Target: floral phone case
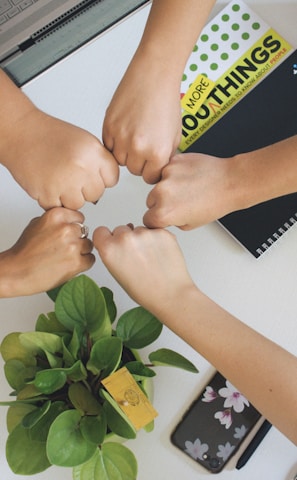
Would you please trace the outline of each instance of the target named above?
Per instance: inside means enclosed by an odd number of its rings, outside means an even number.
[[[172,443],[212,473],[219,473],[230,458],[238,449],[241,443],[260,418],[262,416],[237,389],[217,371],[203,391],[187,410],[182,419],[173,432],[171,436]]]

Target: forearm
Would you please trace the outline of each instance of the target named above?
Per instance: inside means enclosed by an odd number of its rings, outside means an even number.
[[[153,63],[149,63],[149,68],[156,66],[165,70],[176,77],[179,83],[187,60],[215,2],[215,0],[188,0],[185,2],[178,0],[154,0],[151,9],[141,42],[138,49],[141,53],[141,57],[149,59],[153,58]]]
[[[158,306],[154,314],[165,324],[188,343],[212,364],[242,392],[259,410],[267,418],[289,438],[297,445],[297,419],[296,415],[297,403],[297,383],[296,379],[297,358],[248,327],[217,305],[193,286],[185,292],[179,292],[178,301],[171,301],[165,308]]]
[[[241,154],[231,159],[236,172],[234,184],[238,178],[234,193],[235,209],[246,208],[270,199],[297,192],[297,134],[289,139],[279,142],[267,147],[252,152]]]
[[[19,296],[22,296],[26,288],[28,280],[30,267],[27,265],[22,265],[22,263],[13,253],[12,249],[9,249],[0,253],[0,298],[11,298]],[[31,294],[35,293],[33,290]]]
[[[0,162],[6,166],[5,161],[6,156],[5,153],[14,143],[17,130],[16,127],[18,123],[21,126],[27,114],[35,108],[31,101],[26,96],[9,78],[0,68],[0,129],[1,133],[0,138]]]

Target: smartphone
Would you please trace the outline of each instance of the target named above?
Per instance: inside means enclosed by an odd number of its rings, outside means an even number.
[[[181,450],[212,473],[219,473],[238,449],[242,442],[261,417],[261,415],[241,393],[225,378],[217,371],[185,413],[171,435],[171,442]]]

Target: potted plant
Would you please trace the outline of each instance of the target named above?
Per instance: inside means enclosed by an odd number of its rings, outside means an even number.
[[[2,341],[1,354],[5,362],[4,369],[6,378],[13,391],[11,395],[15,397],[12,401],[0,402],[4,406],[8,406],[7,417],[8,436],[6,446],[7,462],[14,473],[24,475],[34,475],[53,465],[73,468],[73,480],[109,480],[120,479],[131,480],[137,478],[137,462],[133,453],[122,443],[126,439],[136,438],[137,430],[142,427],[149,431],[153,430],[155,411],[148,398],[151,382],[156,373],[153,368],[158,365],[171,365],[196,373],[196,367],[181,355],[167,349],[160,349],[148,355],[149,366],[142,361],[138,350],[156,341],[162,330],[162,324],[142,307],[136,307],[124,313],[115,323],[117,311],[111,290],[105,287],[99,288],[95,282],[84,274],[47,293],[54,302],[54,310],[47,314],[39,314],[34,332],[23,333],[17,332],[8,334]]]

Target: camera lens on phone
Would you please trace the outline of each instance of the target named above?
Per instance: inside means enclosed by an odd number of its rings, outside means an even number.
[[[216,468],[220,465],[220,461],[216,458],[212,458],[209,460],[209,464],[211,468]]]

